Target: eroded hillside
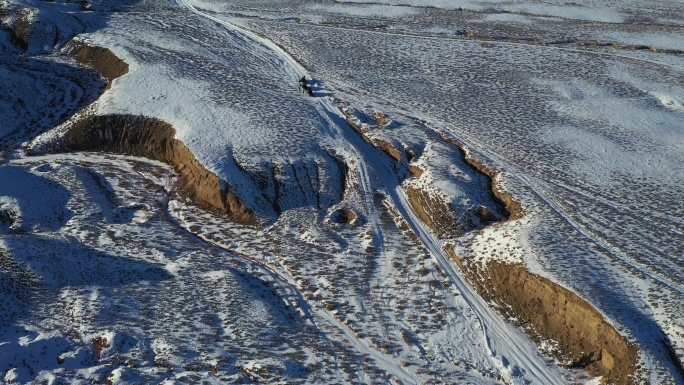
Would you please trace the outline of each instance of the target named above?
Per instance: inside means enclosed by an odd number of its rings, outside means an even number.
[[[0,374],[6,382],[124,382],[451,383],[676,383],[682,380],[682,337],[681,220],[678,210],[682,102],[681,77],[681,19],[668,16],[673,4],[657,4],[644,15],[622,1],[591,14],[585,4],[487,6],[469,3],[326,2],[159,1],[95,2],[7,0],[0,2],[1,88],[14,90],[2,95],[0,194]]]

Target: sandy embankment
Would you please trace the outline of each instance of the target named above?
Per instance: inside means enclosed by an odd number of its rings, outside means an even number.
[[[219,211],[237,222],[248,225],[258,225],[258,219],[256,213],[245,206],[242,200],[233,193],[229,184],[205,168],[182,142],[175,138],[175,130],[170,124],[154,118],[125,115],[86,116],[71,122],[69,129],[63,137],[63,143],[55,148],[70,151],[102,151],[144,157],[164,162],[172,166],[178,175],[178,193],[194,201],[201,207]],[[81,64],[94,70],[108,81],[107,90],[115,79],[128,73],[128,65],[106,48],[92,46],[82,41],[72,41],[65,47],[65,51]]]

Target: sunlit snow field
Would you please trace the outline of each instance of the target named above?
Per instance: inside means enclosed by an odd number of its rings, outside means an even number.
[[[598,2],[391,1],[166,1],[92,2],[96,12],[80,12],[77,4],[64,1],[0,0],[1,6],[31,9],[58,38],[37,34],[22,57],[4,31],[0,40],[0,146],[7,163],[0,164],[0,209],[13,220],[0,220],[0,383],[68,383],[315,383],[413,383],[538,384],[595,382],[583,370],[569,368],[549,355],[555,341],[545,341],[540,350],[513,322],[497,314],[471,287],[441,247],[447,242],[467,264],[497,260],[521,265],[570,289],[593,305],[618,331],[639,347],[638,383],[676,384],[684,380],[675,362],[684,358],[684,91],[684,22],[682,1]],[[259,228],[243,226],[196,207],[178,196],[171,167],[141,158],[91,153],[24,156],[21,150],[40,133],[34,147],[59,137],[76,111],[87,106],[90,113],[156,117],[170,123],[201,164],[224,180],[262,220]],[[77,39],[110,49],[131,68],[99,97],[104,81],[58,52],[71,30],[82,32]],[[523,205],[524,218],[490,225],[473,214],[480,206],[500,214],[489,192],[488,180],[466,163],[460,150],[443,139],[462,142],[468,155],[497,173],[497,183]],[[405,192],[411,185],[446,200],[461,226],[440,236],[426,227],[411,209]],[[399,162],[367,143],[388,143],[399,152]],[[356,214],[348,224],[334,219],[341,208]],[[301,75],[310,80],[313,98],[297,87]],[[99,358],[93,338],[109,339]],[[346,124],[352,115],[366,139]],[[408,164],[422,171],[414,178]],[[379,112],[387,122],[375,122]]]

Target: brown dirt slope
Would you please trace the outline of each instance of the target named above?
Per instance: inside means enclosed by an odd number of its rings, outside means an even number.
[[[103,151],[144,157],[164,162],[172,166],[179,175],[178,188],[180,193],[196,202],[200,207],[217,209],[237,222],[249,225],[258,225],[258,220],[255,212],[247,208],[241,200],[213,173],[207,170],[181,141],[175,138],[175,129],[169,124],[157,119],[124,115],[108,115],[91,117],[75,123],[66,135],[66,145],[70,150],[87,151]]]
[[[585,368],[590,374],[603,377],[604,384],[632,384],[638,353],[636,346],[632,345],[587,302],[571,291],[543,277],[531,273],[522,266],[492,261],[485,266],[465,266],[451,248],[446,249],[475,286],[480,294],[489,300],[499,304],[502,312],[518,319],[521,325],[534,340],[543,339],[557,341],[560,345],[560,349],[557,353],[559,359],[571,360],[573,367]],[[496,174],[480,163],[467,156],[463,144],[442,135],[442,139],[459,147],[469,165],[488,177],[490,187],[497,202],[505,208],[508,220],[515,220],[525,216],[520,203],[514,200],[511,194],[500,189],[496,182]],[[429,220],[424,221],[438,233],[440,229]]]
[[[463,229],[463,225],[458,222],[451,207],[444,198],[434,196],[419,187],[407,186],[407,193],[411,206],[421,220],[429,226],[434,231],[440,235],[452,236],[460,234]]]
[[[230,187],[202,165],[180,140],[175,139],[175,129],[169,124],[157,119],[124,115],[111,115],[87,117],[73,123],[65,138],[67,150],[103,151],[144,157],[164,162],[172,166],[179,175],[178,188],[180,194],[195,201],[200,207],[215,209],[229,216],[237,222],[249,225],[258,225],[258,219],[255,212],[247,208],[239,197],[232,193]],[[73,40],[64,49],[78,62],[93,69],[108,81],[107,89],[111,87],[113,80],[128,73],[128,64],[121,60],[108,49],[90,45],[83,41]]]
[[[383,150],[383,152],[384,152],[396,161],[401,163],[402,159],[402,153],[395,148],[390,143],[383,140],[377,139],[375,141],[376,146]]]
[[[107,90],[111,87],[113,80],[128,73],[129,67],[127,63],[120,59],[108,49],[100,47],[88,45],[87,43],[80,41],[72,40],[65,48],[68,53],[77,61],[82,64],[91,68],[98,73],[108,81]]]
[[[475,160],[468,156],[463,145],[459,142],[445,136],[444,134],[440,133],[442,140],[458,147],[464,158],[467,164],[488,178],[488,184],[492,191],[494,200],[504,209],[504,216],[509,220],[513,220],[523,218],[524,214],[521,204],[514,199],[511,194],[499,188],[499,187],[495,182],[497,174]]]
[[[481,292],[495,293],[489,297],[498,302],[508,305],[520,322],[530,326],[545,339],[551,339],[560,343],[563,357],[572,360],[572,367],[586,368],[590,374],[604,376],[604,382],[610,384],[631,384],[637,359],[637,348],[624,339],[591,305],[574,293],[547,279],[529,272],[523,266],[513,266],[492,261],[486,268],[488,274]]]
[[[621,385],[632,384],[638,352],[636,347],[624,338],[587,302],[571,291],[543,277],[531,273],[522,266],[495,262],[490,262],[481,269],[473,266],[465,267],[453,250],[447,247],[449,253],[475,286],[483,297],[500,305],[500,311],[509,316],[516,317],[519,323],[534,340],[546,339],[558,342],[561,348],[556,352],[557,358],[572,361],[571,367],[584,368],[592,375],[603,376],[603,383]]]
[[[484,266],[464,265],[452,249],[447,247],[447,251],[483,297],[500,305],[499,309],[506,315],[517,318],[519,323],[532,339],[538,342],[542,339],[556,341],[560,346],[560,350],[555,353],[558,359],[572,361],[571,367],[584,368],[592,375],[603,376],[603,384],[632,385],[638,356],[638,349],[618,333],[616,329],[605,320],[602,315],[587,302],[573,292],[548,279],[531,273],[522,266],[490,261]]]

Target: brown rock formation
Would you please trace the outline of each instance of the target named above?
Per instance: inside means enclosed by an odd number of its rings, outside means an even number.
[[[65,48],[68,53],[77,61],[95,71],[108,81],[107,90],[111,87],[113,80],[128,73],[129,67],[127,63],[120,59],[108,49],[100,47],[88,45],[87,43],[80,41],[71,41]]]
[[[410,185],[407,188],[407,192],[409,203],[420,219],[439,235],[458,235],[461,231],[463,227],[457,220],[451,208],[445,199],[433,195],[418,187]]]
[[[613,384],[626,384],[631,383],[629,376],[634,373],[637,356],[637,349],[627,341],[588,303],[574,293],[547,279],[530,273],[523,266],[513,266],[496,262],[492,262],[487,265],[488,279],[487,285],[491,292],[496,292],[496,300],[509,305],[522,322],[531,325],[541,336],[561,343],[565,357],[572,359],[573,366],[586,368],[591,374],[604,376],[605,382]]]
[[[636,347],[624,338],[604,319],[602,315],[587,302],[571,291],[543,277],[531,273],[522,266],[495,262],[490,262],[481,269],[474,266],[465,266],[452,249],[446,248],[452,257],[484,298],[501,305],[500,309],[504,314],[516,317],[521,325],[528,330],[531,337],[537,340],[541,338],[558,342],[561,347],[557,357],[572,360],[571,367],[584,368],[592,375],[603,376],[604,382],[610,384],[632,384],[638,352]]]
[[[330,218],[333,223],[342,224],[354,224],[357,219],[357,214],[353,211],[349,209],[338,209],[332,213]]]
[[[409,165],[408,169],[414,179],[415,177],[416,179],[421,177],[423,173],[423,170],[417,166]]]
[[[102,151],[144,157],[164,162],[172,166],[179,176],[178,189],[182,195],[191,199],[201,207],[217,209],[237,222],[248,225],[258,225],[257,215],[245,206],[241,199],[233,194],[230,188],[213,173],[207,170],[181,141],[175,138],[175,131],[171,125],[160,120],[150,118],[125,115],[94,116],[74,123],[65,138],[68,150],[87,151]]]
[[[15,23],[13,30],[17,39],[21,42],[22,45],[27,45],[29,39],[28,34],[30,30],[32,23],[31,19],[30,14],[25,11],[20,14]]]
[[[495,213],[489,210],[484,206],[479,206],[475,212],[475,216],[482,222],[484,223],[489,222],[496,222],[501,220],[501,218]]]
[[[402,153],[395,148],[388,142],[379,139],[375,139],[374,141],[377,146],[378,147],[384,152],[397,162],[401,162],[402,158]]]

